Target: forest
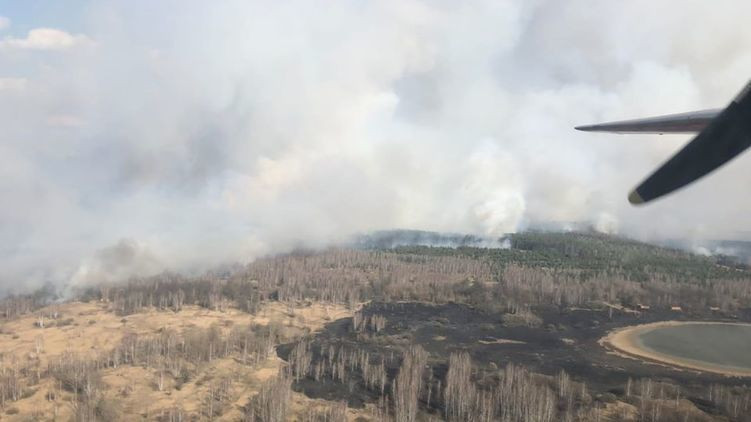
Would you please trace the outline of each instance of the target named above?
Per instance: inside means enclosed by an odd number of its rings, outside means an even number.
[[[640,309],[651,309],[644,318],[660,319],[678,305],[683,317],[746,320],[751,308],[751,272],[741,263],[728,264],[727,257],[709,257],[594,233],[528,233],[510,235],[508,248],[403,246],[389,247],[366,245],[293,252],[192,276],[170,273],[118,283],[82,286],[65,298],[50,286],[29,294],[13,295],[0,301],[3,335],[12,336],[7,327],[19,318],[32,317],[36,331],[34,357],[3,352],[0,368],[0,406],[6,414],[21,417],[13,403],[33,395],[45,385],[46,401],[67,400],[74,421],[117,420],[123,412],[123,393],[113,394],[105,375],[125,366],[147,371],[153,395],[166,394],[199,382],[203,393],[189,410],[175,405],[148,416],[156,420],[349,421],[357,408],[360,420],[397,421],[447,420],[451,421],[750,420],[751,390],[744,383],[713,378],[708,383],[688,375],[653,377],[620,373],[608,385],[590,380],[584,371],[541,364],[521,354],[518,362],[503,349],[536,341],[575,341],[596,349],[590,338],[627,321]],[[343,307],[350,316],[329,321],[324,330],[292,330],[286,320],[209,325],[184,329],[166,326],[148,333],[124,332],[112,346],[87,353],[64,352],[45,357],[45,330],[81,324],[59,309],[70,302],[96,304],[123,321],[148,312],[177,315],[194,309],[259,317],[271,303],[286,307],[288,315],[317,303]],[[219,361],[256,369],[278,354],[285,361],[276,374],[244,398],[238,377],[226,376],[204,381],[200,372]],[[458,342],[419,339],[418,320],[428,326],[460,332],[467,327],[482,333],[474,343],[491,345],[480,349]],[[324,401],[302,409],[291,404],[300,392]],[[594,321],[585,331],[572,315],[575,311]],[[410,315],[401,304],[418,304],[426,316]],[[520,340],[490,337],[488,333],[516,334]],[[443,314],[446,305],[468,310]],[[466,322],[468,314],[477,315],[476,322]]]

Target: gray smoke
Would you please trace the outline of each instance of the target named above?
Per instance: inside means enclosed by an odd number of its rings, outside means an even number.
[[[511,241],[510,236],[495,237],[450,233],[442,233],[414,230],[389,230],[385,231],[378,231],[367,234],[354,236],[350,241],[343,243],[348,246],[363,249],[390,249],[408,246],[423,246],[454,249],[464,247],[495,249],[507,249],[511,247]]]
[[[31,31],[16,31],[12,15],[0,22],[0,286],[33,286],[47,281],[82,283],[169,270],[197,271],[225,262],[250,260],[259,255],[339,242],[353,234],[397,227],[472,234],[494,238],[544,222],[589,222],[600,230],[644,238],[727,238],[749,229],[748,157],[743,157],[689,189],[646,208],[631,208],[625,193],[689,138],[678,137],[596,135],[572,131],[577,124],[723,106],[751,75],[751,28],[745,23],[751,4],[741,1],[650,1],[608,2],[539,0],[452,2],[395,1],[342,3],[241,1],[205,2],[175,1],[92,2],[73,12],[82,24],[76,28],[47,28],[43,21]]]

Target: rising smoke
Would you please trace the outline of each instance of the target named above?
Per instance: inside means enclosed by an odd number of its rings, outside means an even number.
[[[0,21],[0,286],[32,286],[48,281],[82,283],[175,269],[194,272],[227,261],[245,262],[260,255],[339,242],[353,234],[396,227],[465,233],[494,237],[547,222],[589,221],[601,230],[645,238],[672,237],[717,238],[749,230],[748,157],[741,158],[707,180],[647,208],[632,209],[625,201],[626,192],[686,141],[688,137],[620,136],[577,133],[573,125],[722,106],[751,76],[751,28],[745,23],[751,4],[741,1],[608,2],[539,0],[455,2],[386,1],[345,3],[240,1],[210,2],[176,1],[94,2],[74,12],[81,26],[17,32],[12,15]]]

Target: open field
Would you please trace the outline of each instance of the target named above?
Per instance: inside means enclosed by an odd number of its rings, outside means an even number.
[[[277,302],[265,303],[254,316],[231,308],[218,311],[187,305],[177,313],[152,310],[120,317],[110,310],[110,304],[102,302],[87,303],[71,302],[42,308],[31,314],[3,323],[0,338],[2,356],[0,367],[4,371],[14,367],[36,367],[43,373],[50,363],[62,359],[96,359],[103,352],[115,348],[128,335],[148,336],[170,331],[179,333],[218,326],[225,335],[234,327],[252,324],[264,325],[277,324],[283,327],[284,337],[289,340],[320,330],[327,322],[351,316],[351,312],[342,306],[315,304],[283,305]],[[184,417],[206,414],[206,399],[219,382],[229,383],[228,404],[217,420],[240,420],[243,416],[243,408],[264,382],[274,378],[285,363],[272,353],[265,359],[253,365],[247,365],[232,357],[217,358],[196,367],[186,383],[152,368],[130,365],[101,368],[97,382],[103,396],[100,400],[111,402],[109,412],[120,420],[150,420],[168,415],[177,408]],[[54,377],[42,375],[38,381],[23,391],[23,397],[6,406],[4,420],[68,420],[73,418],[76,410],[76,392],[67,391]],[[296,393],[292,396],[294,409],[301,411],[310,407],[310,399]]]

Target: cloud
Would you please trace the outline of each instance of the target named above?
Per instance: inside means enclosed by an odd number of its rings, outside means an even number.
[[[0,16],[0,30],[3,30],[9,27],[11,23],[10,19],[6,17]]]
[[[21,91],[25,89],[27,85],[28,81],[26,78],[0,78],[0,91]]]
[[[722,106],[745,84],[751,64],[751,29],[743,20],[751,6],[739,0],[732,8],[709,8],[701,1],[686,1],[680,8],[648,2],[532,1],[424,2],[410,0],[339,4],[333,9],[306,3],[231,2],[189,3],[174,0],[139,8],[113,1],[97,2],[81,14],[83,36],[54,31],[1,41],[6,48],[69,48],[97,40],[91,54],[7,55],[1,65],[28,80],[22,95],[0,95],[0,267],[0,287],[130,276],[167,269],[189,272],[303,246],[323,246],[369,230],[404,228],[497,235],[552,221],[564,226],[587,221],[603,232],[618,232],[642,238],[723,238],[751,229],[747,155],[698,183],[649,207],[633,208],[626,201],[626,193],[689,138],[576,133],[574,125]],[[135,258],[116,268],[99,251],[133,249]],[[703,24],[686,33],[685,21]]]
[[[84,45],[90,45],[94,42],[86,36],[81,34],[73,35],[61,30],[50,28],[37,28],[29,31],[25,38],[17,38],[9,36],[5,37],[0,43],[0,48],[36,50],[65,50]]]
[[[47,120],[47,124],[53,126],[72,128],[79,128],[85,126],[86,122],[82,119],[74,115],[66,114],[56,114],[48,117]]]

